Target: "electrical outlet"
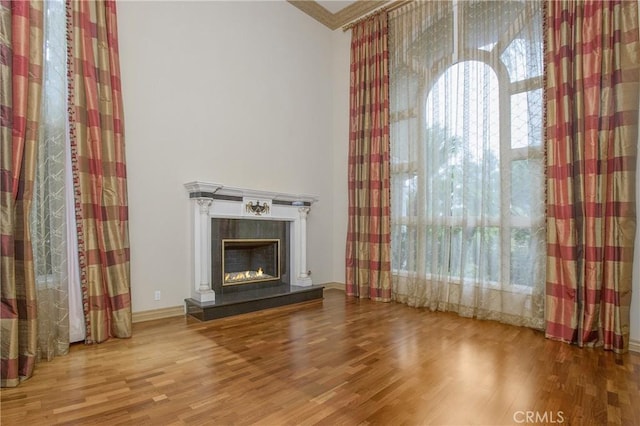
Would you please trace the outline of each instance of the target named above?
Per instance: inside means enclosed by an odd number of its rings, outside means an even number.
[[[161,298],[161,292],[158,290],[156,290],[154,294],[154,299],[155,301],[159,301]]]

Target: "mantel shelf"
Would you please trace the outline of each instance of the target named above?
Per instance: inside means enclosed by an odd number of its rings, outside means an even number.
[[[296,194],[277,192],[263,191],[259,190],[233,187],[215,183],[199,181],[194,181],[183,184],[190,194],[196,194],[200,197],[205,198],[212,198],[218,196],[248,198],[265,199],[288,202],[301,202],[310,205],[318,201],[318,197],[306,194]]]

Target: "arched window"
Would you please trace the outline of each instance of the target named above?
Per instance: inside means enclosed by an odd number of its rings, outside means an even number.
[[[542,130],[542,23],[540,7],[533,2],[452,1],[418,3],[391,13],[390,24],[392,223],[392,265],[396,299],[420,306],[457,311],[470,316],[489,317],[541,327],[544,278],[544,212]]]
[[[427,263],[425,273],[430,274],[442,267],[445,261],[451,275],[472,280],[478,277],[485,281],[497,282],[500,278],[500,269],[495,267],[500,256],[499,245],[501,211],[500,112],[498,78],[489,65],[478,61],[467,61],[457,63],[446,69],[429,90],[426,102],[425,131],[424,192],[424,215],[427,226],[426,257],[431,259],[435,251],[440,261]],[[443,238],[450,238],[449,244],[444,242]],[[449,232],[442,231],[444,226]]]

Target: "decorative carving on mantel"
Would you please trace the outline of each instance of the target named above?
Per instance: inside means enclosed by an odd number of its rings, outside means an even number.
[[[272,200],[262,200],[258,199],[254,200],[251,200],[245,197],[244,200],[245,209],[245,213],[256,216],[270,216],[271,206]]]
[[[301,219],[306,219],[310,211],[310,208],[308,207],[299,207],[298,210]]]
[[[211,205],[213,201],[212,199],[208,198],[200,198],[196,200],[198,204],[200,209],[200,213],[203,214],[207,214]]]

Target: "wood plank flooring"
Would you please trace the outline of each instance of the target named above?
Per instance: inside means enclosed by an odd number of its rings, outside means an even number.
[[[640,354],[617,355],[599,350],[582,349],[544,339],[542,334],[533,330],[416,309],[399,304],[383,304],[346,298],[340,290],[326,290],[324,300],[300,304],[206,322],[180,317],[134,324],[134,337],[91,346],[73,345],[70,355],[37,365],[34,376],[17,388],[1,390],[1,425],[105,424],[120,425],[326,425],[509,424],[640,425]]]

